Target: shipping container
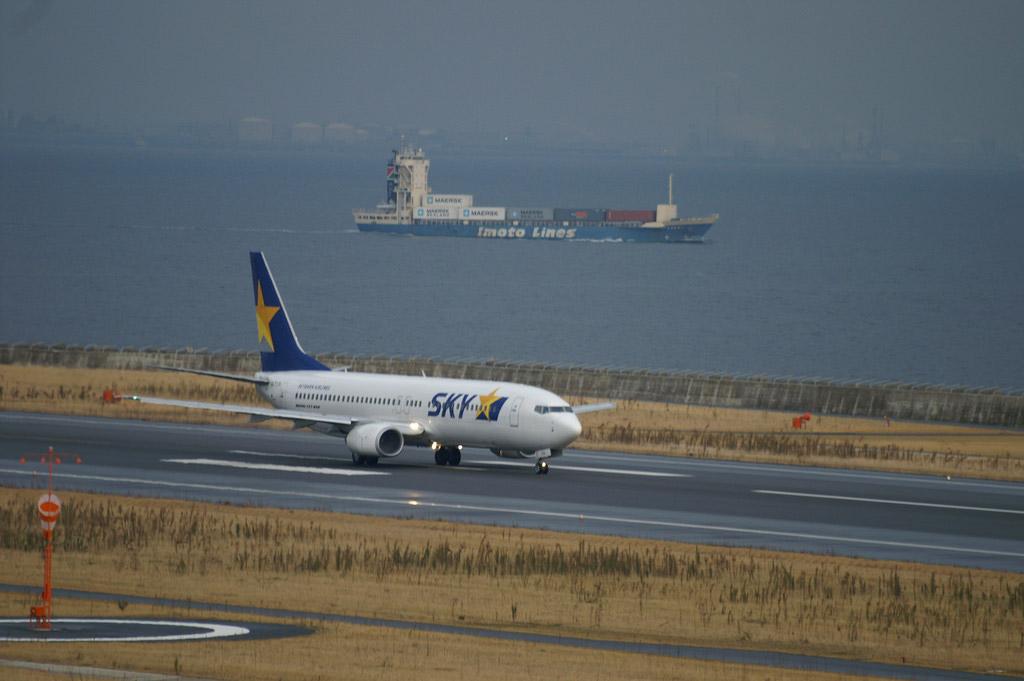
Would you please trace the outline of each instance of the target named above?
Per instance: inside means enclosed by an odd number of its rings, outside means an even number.
[[[461,209],[463,220],[496,220],[500,221],[505,219],[506,211],[504,207],[465,207]]]
[[[615,210],[609,209],[606,213],[606,220],[614,222],[639,222],[643,223],[655,221],[656,212],[652,210]]]
[[[453,206],[459,208],[473,206],[473,195],[443,194],[428,194],[425,198],[424,206]]]
[[[556,208],[553,212],[555,221],[604,221],[606,212],[602,209],[572,209]]]
[[[553,209],[549,208],[506,208],[506,214],[509,220],[529,220],[548,221],[553,220]]]
[[[414,214],[414,218],[422,220],[459,220],[461,208],[457,206],[428,206],[415,209]]]

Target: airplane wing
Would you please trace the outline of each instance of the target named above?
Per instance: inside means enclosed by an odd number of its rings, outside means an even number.
[[[579,414],[612,409],[616,407],[616,403],[606,402],[605,403],[585,404],[583,405],[573,406],[573,412]]]
[[[248,415],[257,420],[263,420],[273,418],[279,418],[295,422],[299,428],[300,423],[304,425],[320,422],[345,427],[349,427],[355,424],[356,420],[348,417],[331,416],[320,414],[314,414],[306,411],[278,409],[270,407],[260,407],[171,399],[134,395],[125,395],[122,399],[148,404],[207,410],[238,414]]]
[[[155,368],[166,371],[187,373],[206,376],[261,385],[265,385],[269,384],[269,380],[264,378],[259,378],[251,376],[245,376],[220,372],[194,369],[166,366],[156,366]]]
[[[268,407],[258,407],[161,398],[135,395],[124,395],[122,399],[146,404],[208,410],[247,415],[257,422],[273,418],[292,421],[296,428],[310,427],[316,424],[328,424],[343,432],[360,423],[370,422],[369,420],[352,417],[314,413],[306,411],[279,409]],[[386,421],[405,436],[419,436],[425,432],[421,424],[410,422],[396,422]]]

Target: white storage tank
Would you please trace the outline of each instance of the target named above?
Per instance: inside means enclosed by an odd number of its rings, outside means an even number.
[[[324,133],[324,141],[330,144],[342,144],[354,142],[359,137],[360,131],[353,125],[342,122],[335,122],[326,126]]]

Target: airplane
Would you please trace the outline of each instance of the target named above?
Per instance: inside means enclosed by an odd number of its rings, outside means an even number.
[[[436,465],[459,466],[463,447],[487,448],[498,457],[533,460],[536,474],[548,474],[548,460],[562,455],[564,449],[582,433],[577,414],[614,408],[612,403],[591,404],[574,407],[552,392],[533,386],[507,382],[364,373],[331,369],[302,350],[263,252],[249,252],[262,370],[251,376],[176,367],[158,368],[250,383],[272,407],[256,407],[132,395],[121,398],[150,404],[245,414],[254,422],[270,419],[290,420],[294,426],[345,439],[354,466],[376,466],[380,460],[399,456],[407,446],[431,447]]]

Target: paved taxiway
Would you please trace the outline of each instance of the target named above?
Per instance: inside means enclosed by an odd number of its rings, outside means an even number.
[[[466,450],[459,468],[435,466],[428,450],[412,449],[376,468],[353,468],[343,440],[310,433],[152,423],[0,412],[0,484],[18,486],[46,484],[42,465],[19,465],[19,457],[44,452],[48,446],[83,457],[82,464],[65,463],[56,471],[58,489],[170,497],[283,507],[301,507],[366,514],[430,518],[718,544],[750,546],[961,565],[1024,572],[1024,484],[840,470],[575,451],[553,460],[550,476],[535,476],[530,463],[501,460],[483,450]]]

